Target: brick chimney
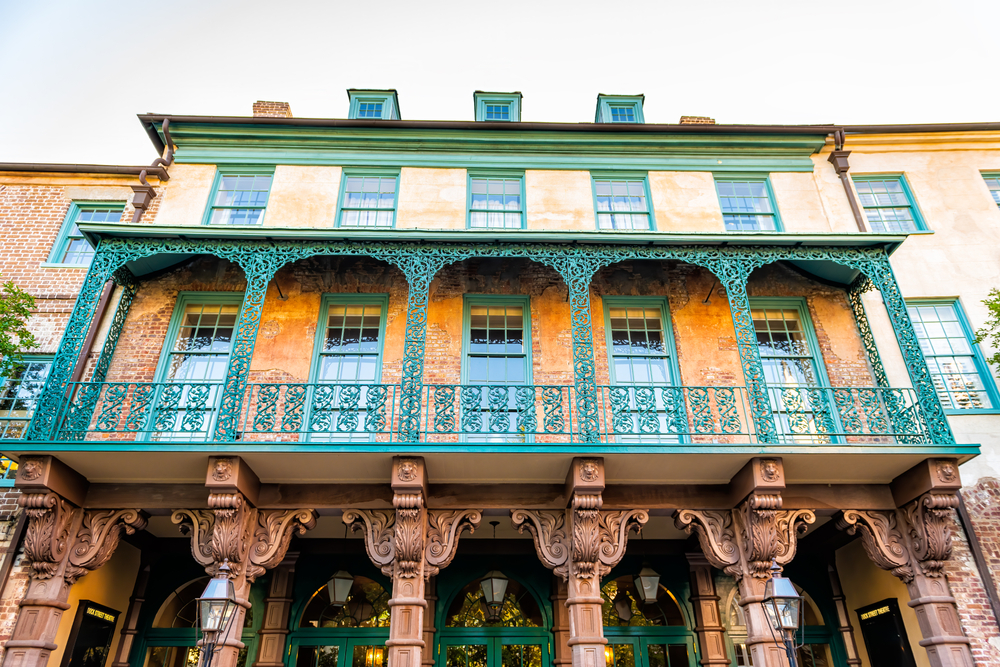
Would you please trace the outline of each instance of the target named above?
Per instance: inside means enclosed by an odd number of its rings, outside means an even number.
[[[681,116],[678,124],[716,124],[715,119],[709,117],[697,116]]]
[[[289,103],[285,102],[267,101],[257,100],[253,105],[253,117],[293,118]]]

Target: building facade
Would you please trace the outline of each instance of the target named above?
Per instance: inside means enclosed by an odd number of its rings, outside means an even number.
[[[674,126],[645,122],[641,96],[599,95],[594,123],[521,123],[521,94],[476,92],[476,122],[402,121],[395,91],[349,90],[349,119],[298,119],[286,104],[257,102],[250,117],[139,116],[160,157],[149,167],[0,164],[0,274],[35,295],[38,346],[3,383],[0,430],[6,485],[1,635],[5,665],[87,664],[182,667],[199,661],[194,600],[226,561],[241,605],[214,666],[656,667],[789,664],[760,602],[775,563],[805,596],[794,658],[802,666],[882,667],[888,639],[905,665],[1000,665],[997,419],[1000,392],[973,332],[989,317],[982,300],[1000,281],[1000,126],[728,126],[689,116]]]

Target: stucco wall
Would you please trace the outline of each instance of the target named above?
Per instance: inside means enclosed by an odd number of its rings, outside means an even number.
[[[143,221],[148,223],[152,222],[157,225],[168,226],[198,225],[202,224],[217,169],[215,165],[174,164],[170,168],[171,178],[167,185],[157,189],[158,195],[154,202],[158,201],[159,208],[155,216],[145,215]]]
[[[302,227],[325,228],[335,227],[342,171],[340,167],[310,167],[279,165],[275,170],[268,206],[262,224],[267,227]]]
[[[657,230],[675,232],[724,232],[723,218],[712,174],[700,172],[650,172],[648,176]]]
[[[402,168],[398,186],[397,212],[396,227],[402,229],[418,228],[425,229],[466,229],[466,186],[467,172],[463,169]]]

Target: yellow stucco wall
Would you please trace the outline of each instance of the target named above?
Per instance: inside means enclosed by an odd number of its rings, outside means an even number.
[[[649,172],[648,177],[657,230],[673,232],[724,232],[723,219],[712,173],[694,172]]]
[[[532,229],[568,231],[595,231],[596,223],[590,173],[585,171],[552,171],[530,170],[525,172],[527,228]]]
[[[466,169],[454,169],[403,168],[400,174],[397,208],[396,227],[402,229],[418,228],[425,229],[466,229]]]
[[[907,604],[910,598],[905,585],[889,573],[880,569],[871,562],[864,550],[860,540],[855,540],[836,552],[836,563],[846,601],[848,612],[863,667],[880,667],[871,665],[857,618],[856,609],[890,598],[896,598],[915,660],[917,667],[931,667],[926,650],[918,644],[922,636],[916,614]]]
[[[313,227],[322,228],[335,227],[342,169],[338,167],[309,167],[280,165],[276,167],[267,209],[262,224],[267,227]]]
[[[60,665],[80,600],[86,600],[106,606],[121,612],[114,633],[108,660],[108,665],[112,660],[120,640],[120,632],[140,564],[140,551],[126,543],[121,543],[110,560],[100,568],[86,575],[70,588],[69,599],[70,608],[63,615],[55,641],[57,648],[53,651],[49,660],[49,665]]]
[[[175,164],[170,167],[171,180],[158,192],[159,206],[154,222],[158,225],[167,226],[196,225],[202,224],[216,172],[216,165],[201,165]]]

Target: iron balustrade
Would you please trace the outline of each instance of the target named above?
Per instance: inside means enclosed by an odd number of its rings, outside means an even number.
[[[914,390],[901,388],[768,386],[768,397],[774,412],[777,433],[762,438],[756,431],[751,399],[746,387],[635,385],[600,385],[596,387],[597,444],[835,444],[929,444],[933,442]],[[237,424],[237,439],[246,442],[371,443],[403,443],[400,428],[401,384],[287,383],[249,383],[243,393]],[[219,442],[215,427],[221,407],[223,383],[187,382],[70,382],[67,398],[54,422],[52,441]],[[574,385],[422,384],[418,443],[596,444],[581,433]]]

